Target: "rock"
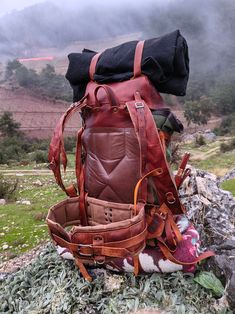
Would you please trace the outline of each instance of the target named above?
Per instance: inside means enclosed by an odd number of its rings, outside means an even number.
[[[22,173],[17,173],[14,175],[19,176],[24,176],[24,174]]]
[[[7,204],[6,203],[6,200],[4,199],[0,199],[0,206],[3,205]]]
[[[216,134],[214,133],[209,129],[210,130],[205,130],[202,135],[205,139],[205,140],[210,142],[215,140],[216,138]]]
[[[4,280],[9,274],[8,273],[4,273],[0,272],[0,282]]]
[[[131,314],[166,314],[166,312],[161,310],[153,309],[143,309],[145,310],[140,310],[135,312],[131,312]]]
[[[31,202],[28,200],[19,200],[21,201],[16,201],[16,204],[29,205],[31,205]]]
[[[186,134],[182,136],[182,141],[187,143],[188,142],[192,142],[196,139],[195,138],[193,134]]]
[[[3,251],[4,250],[8,249],[9,246],[6,244],[5,243],[2,247]]]
[[[202,246],[209,248],[216,253],[215,257],[207,259],[204,267],[209,270],[213,270],[216,276],[219,277],[226,287],[227,295],[227,299],[231,308],[235,310],[235,228],[234,224],[235,208],[235,199],[230,192],[222,190],[219,185],[221,180],[214,175],[201,170],[191,168],[191,174],[185,181],[180,189],[180,196],[184,205],[188,211],[187,214],[189,218],[193,221],[200,234],[202,242]]]
[[[208,129],[209,130],[203,131],[199,131],[195,133],[191,134],[186,134],[182,136],[182,140],[185,142],[191,142],[195,141],[195,139],[199,136],[203,136],[204,139],[208,142],[214,141],[216,138],[216,134],[212,132],[212,131]]]
[[[123,282],[124,281],[123,276],[119,275],[115,275],[107,276],[106,274],[105,283],[105,289],[107,292],[111,292],[115,290],[119,290],[121,286],[121,285]]]
[[[22,203],[24,205],[31,205],[31,202],[28,200],[23,200]]]
[[[221,183],[228,180],[233,179],[235,179],[235,168],[234,168],[227,173],[220,179],[220,183]]]
[[[192,168],[190,177],[187,178],[180,189],[180,195],[183,203],[188,211],[187,214],[189,218],[195,222],[201,235],[202,241],[204,245],[209,246],[216,244],[219,245],[227,239],[230,239],[235,236],[235,230],[233,218],[235,214],[235,200],[230,192],[222,190],[219,186],[220,180],[215,175],[207,173],[206,171],[199,170]]]
[[[231,308],[235,309],[235,240],[227,240],[219,246],[212,247],[216,254],[216,256],[208,260],[204,267],[208,269],[212,269],[216,276],[223,282],[227,289],[227,298]]]
[[[33,182],[34,187],[35,186],[40,186],[38,187],[43,186],[43,183],[39,180],[37,180]]]

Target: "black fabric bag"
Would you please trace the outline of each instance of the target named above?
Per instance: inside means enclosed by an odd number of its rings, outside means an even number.
[[[158,38],[150,39],[145,41],[141,65],[142,73],[146,75],[159,92],[181,96],[185,95],[189,74],[189,67],[188,48],[186,40],[181,35],[178,29],[173,32]],[[96,70],[94,77],[95,81],[102,84],[103,83],[118,82],[130,79],[133,75],[134,54],[137,41],[131,41],[106,50],[101,54],[97,63]],[[84,94],[86,86],[89,80],[89,68],[92,57],[96,54],[96,52],[84,49],[82,53],[73,53],[69,54],[69,66],[65,77],[69,80],[74,92],[74,101],[78,101]]]

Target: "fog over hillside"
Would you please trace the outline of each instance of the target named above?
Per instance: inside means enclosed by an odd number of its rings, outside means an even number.
[[[0,55],[8,58],[27,57],[37,54],[38,48],[53,47],[63,47],[74,41],[99,39],[135,32],[142,32],[143,38],[156,37],[179,28],[189,44],[191,58],[196,58],[197,63],[203,63],[203,67],[212,67],[219,63],[231,63],[235,49],[234,35],[235,17],[235,2],[231,0],[190,0],[160,1],[152,0],[138,1],[134,0],[128,1],[120,0],[116,1],[73,1],[47,1],[36,4],[4,16],[0,20]],[[196,64],[192,65],[196,68]]]
[[[0,18],[0,55],[2,60],[10,59],[18,57],[29,57],[37,55],[38,49],[54,47],[59,49],[76,41],[96,40],[134,32],[141,32],[143,38],[156,37],[179,28],[188,41],[189,47],[192,71],[202,71],[215,70],[222,71],[225,67],[230,69],[234,59],[235,51],[234,33],[235,21],[235,0],[181,0],[161,1],[151,0],[139,1],[135,0],[127,1],[122,0],[116,1],[73,1],[46,1],[27,7],[20,11],[15,11]]]

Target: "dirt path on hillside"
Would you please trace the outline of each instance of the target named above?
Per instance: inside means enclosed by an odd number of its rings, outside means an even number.
[[[195,161],[198,160],[203,160],[207,159],[212,156],[215,155],[216,155],[217,152],[220,151],[220,147],[216,147],[211,149],[206,152],[193,152],[191,157],[190,158],[190,159]]]

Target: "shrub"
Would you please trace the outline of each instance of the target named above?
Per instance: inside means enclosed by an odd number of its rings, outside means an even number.
[[[172,165],[178,165],[178,164],[180,161],[182,157],[181,154],[180,148],[180,144],[177,142],[172,142],[170,147],[171,151],[170,162]]]
[[[38,212],[34,214],[33,213],[33,217],[35,221],[41,221],[46,219],[47,215],[47,213],[45,212]]]
[[[30,151],[33,152],[37,150],[44,151],[48,151],[50,141],[48,140],[50,139],[31,139],[30,142]]]
[[[44,163],[48,162],[48,156],[47,158],[49,144],[49,140],[30,140],[23,137],[4,137],[0,142],[0,164],[9,164],[11,159],[17,162],[22,162],[32,160],[30,161],[35,161],[38,163]]]
[[[16,122],[13,118],[13,116],[11,112],[6,111],[6,112],[3,113],[0,118],[0,131],[2,136],[11,138],[12,137],[17,137],[21,136],[21,133],[19,129],[20,127],[20,123]]]
[[[235,148],[235,138],[234,138],[228,143],[221,143],[220,147],[220,151],[223,153],[224,153],[228,151],[234,150]]]
[[[37,162],[35,163],[48,163],[48,153],[45,151],[37,150],[39,151],[36,151],[33,155],[33,160]]]
[[[234,133],[235,129],[235,114],[231,114],[231,115],[223,117],[222,121],[219,127],[214,129],[215,134],[219,136],[222,136],[227,134]]]
[[[73,151],[76,146],[76,137],[66,137],[64,140],[65,151],[66,150],[68,152],[73,152]]]
[[[0,199],[3,199],[1,198],[8,200],[13,199],[15,198],[15,194],[18,184],[18,180],[13,180],[5,179],[3,175],[1,173],[0,175]]]
[[[22,146],[21,140],[18,138],[3,138],[5,139],[0,142],[0,163],[3,164],[9,164],[10,160],[20,161],[21,159],[25,159],[26,155],[26,154],[23,149]]]
[[[196,146],[202,146],[206,144],[205,137],[204,139],[203,135],[197,135],[195,139],[195,142]]]

